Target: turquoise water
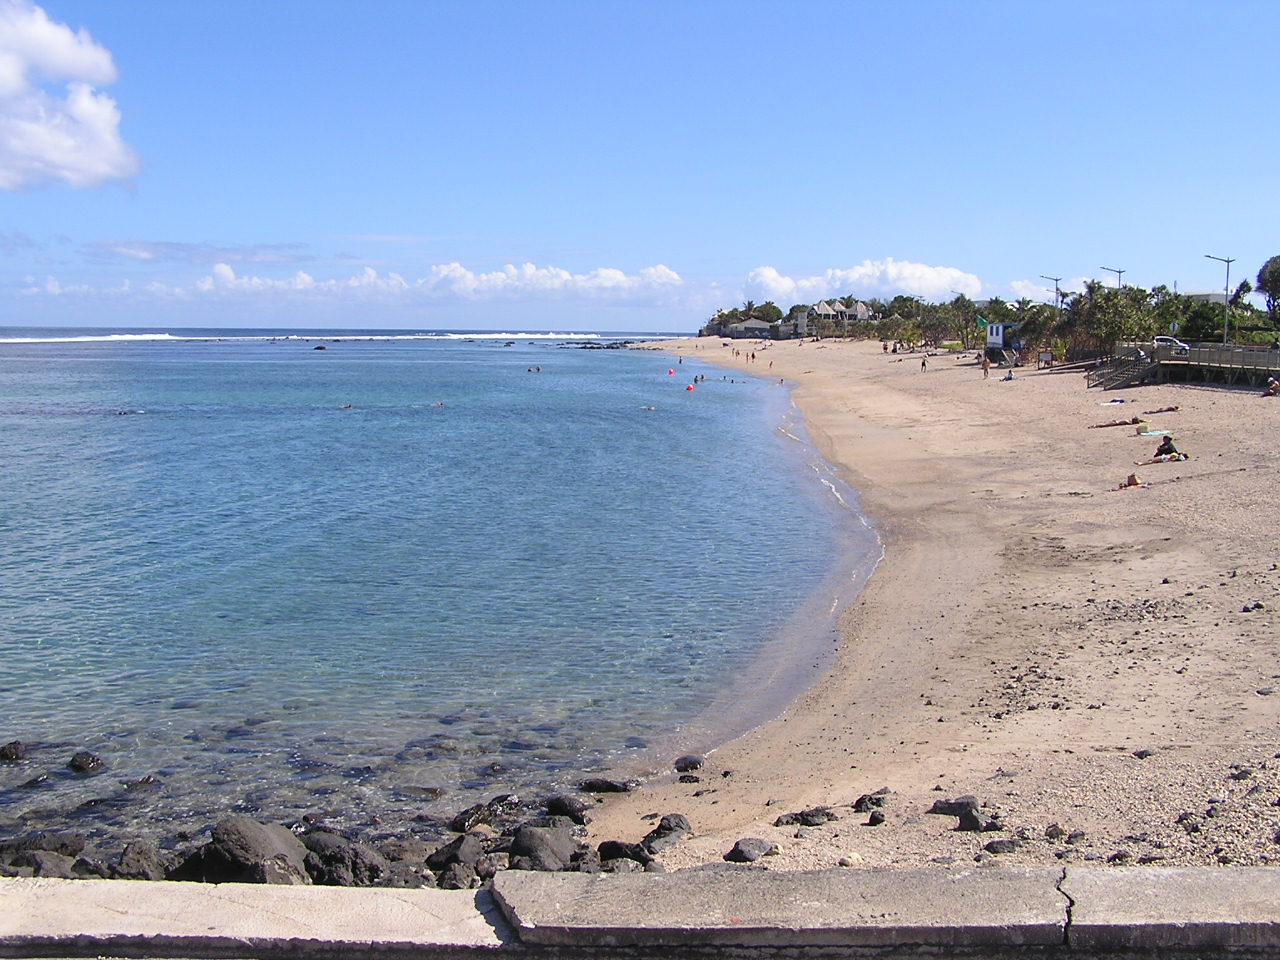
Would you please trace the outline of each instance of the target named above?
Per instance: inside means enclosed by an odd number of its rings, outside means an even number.
[[[390,823],[457,810],[500,791],[543,792],[575,781],[583,771],[628,772],[764,719],[815,676],[831,643],[831,612],[872,550],[872,541],[798,431],[786,387],[641,350],[584,350],[558,339],[251,338],[0,342],[0,460],[5,492],[0,525],[0,742],[18,738],[34,747],[27,763],[0,766],[0,819],[144,831],[143,823],[193,830],[234,809],[281,820],[321,811],[346,824]],[[102,756],[109,771],[83,780],[62,768],[82,748]],[[122,784],[150,774],[161,784],[119,796]],[[0,331],[0,341],[33,337],[30,331]]]

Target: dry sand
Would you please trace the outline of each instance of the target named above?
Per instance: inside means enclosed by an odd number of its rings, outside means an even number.
[[[841,647],[833,670],[779,718],[715,750],[693,784],[666,773],[598,808],[591,838],[638,840],[661,813],[688,816],[696,835],[661,854],[668,869],[718,861],[740,836],[776,842],[779,853],[760,862],[774,869],[921,864],[986,859],[1002,862],[1280,863],[1280,664],[1277,660],[1277,423],[1280,399],[1262,399],[1253,389],[1195,385],[1145,386],[1117,392],[1130,403],[1100,406],[1117,394],[1087,390],[1081,371],[1019,370],[1015,380],[983,379],[974,354],[935,356],[922,374],[918,355],[886,356],[878,343],[722,341],[708,338],[662,344],[664,350],[786,381],[819,449],[858,491],[887,551],[868,587],[840,618]],[[1158,445],[1129,427],[1088,429],[1089,425],[1173,405],[1180,411],[1149,416],[1153,428],[1171,428],[1187,462],[1134,467]],[[1004,816],[1002,832],[958,832],[956,818],[925,813],[936,799],[972,794]],[[820,827],[774,827],[777,816],[829,804],[841,819]],[[884,786],[889,790],[884,823],[873,827],[850,804]],[[1017,851],[991,855],[982,848],[993,839],[1020,839]],[[1153,486],[1117,492],[1110,490],[1135,471]],[[732,354],[754,349],[755,363]]]

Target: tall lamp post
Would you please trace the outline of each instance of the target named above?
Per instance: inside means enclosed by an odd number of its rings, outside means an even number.
[[[1113,272],[1117,274],[1117,289],[1122,288],[1122,274],[1128,270],[1104,267],[1099,268],[1109,272]]]
[[[1228,341],[1229,305],[1230,296],[1229,287],[1230,265],[1236,258],[1224,258],[1205,254],[1206,258],[1212,259],[1222,262],[1226,265],[1226,280],[1224,286],[1224,321],[1223,344],[1225,345]]]
[[[1060,292],[1059,283],[1062,278],[1056,277],[1051,277],[1044,275],[1039,275],[1043,279],[1054,281],[1055,287],[1055,310],[1058,316],[1058,322],[1061,318],[1060,315],[1061,311],[1060,302]]]

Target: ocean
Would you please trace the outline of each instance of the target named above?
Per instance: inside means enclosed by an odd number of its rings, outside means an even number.
[[[344,826],[389,828],[457,811],[499,793],[551,794],[590,774],[641,775],[774,716],[831,662],[835,616],[879,557],[879,544],[844,488],[808,444],[785,383],[616,345],[617,336],[389,332],[25,330],[0,328],[0,740],[27,743],[26,761],[0,765],[0,833],[72,825],[96,835],[194,833],[234,811],[284,823],[311,814]],[[105,772],[77,776],[66,763],[82,749],[103,759]]]

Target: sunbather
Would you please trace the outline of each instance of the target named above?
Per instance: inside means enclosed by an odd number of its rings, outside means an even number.
[[[1143,461],[1134,461],[1134,465],[1150,465],[1159,463],[1183,461],[1189,459],[1188,455],[1178,452],[1177,453],[1156,456],[1151,459]]]
[[[1090,425],[1089,429],[1110,427],[1126,425],[1136,425],[1143,422],[1139,417],[1135,416],[1129,419],[1119,420],[1114,420],[1092,425]]]
[[[1150,486],[1151,485],[1141,480],[1139,476],[1135,474],[1131,474],[1124,480],[1118,486],[1110,489],[1117,491],[1125,490],[1135,488]]]

